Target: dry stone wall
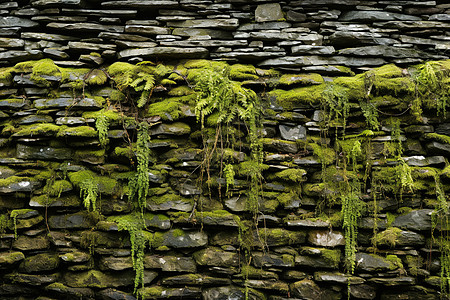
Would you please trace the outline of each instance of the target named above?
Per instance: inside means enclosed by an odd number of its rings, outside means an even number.
[[[447,215],[450,174],[450,124],[448,110],[450,63],[448,59],[449,5],[443,1],[252,1],[125,1],[39,0],[0,3],[1,48],[0,89],[0,299],[267,299],[447,299],[450,258]]]

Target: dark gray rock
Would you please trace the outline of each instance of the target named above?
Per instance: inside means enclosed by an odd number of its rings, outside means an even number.
[[[334,56],[330,57],[312,56],[293,56],[291,57],[287,57],[268,59],[258,64],[263,67],[298,67],[320,65],[342,65],[351,67],[370,66],[379,66],[387,63],[385,60],[380,58],[364,58],[352,57]]]
[[[378,45],[374,46],[369,46],[353,48],[345,49],[339,51],[339,55],[360,56],[369,56],[380,57],[378,56],[387,57],[402,58],[413,57],[417,58],[421,57],[424,58],[428,56],[428,54],[421,51],[407,48],[403,48],[384,45]]]
[[[47,28],[57,30],[65,31],[69,31],[73,33],[78,32],[104,32],[102,31],[120,33],[124,32],[124,26],[109,25],[105,25],[94,23],[60,23],[52,22],[47,24]]]
[[[337,231],[325,230],[313,230],[308,233],[308,242],[315,246],[330,247],[340,246],[345,245],[345,240],[344,236],[341,232]]]
[[[186,272],[195,273],[197,269],[196,263],[193,258],[189,257],[165,256],[155,255],[145,256],[144,264],[145,268],[154,269],[160,269],[165,272]]]
[[[395,265],[386,259],[378,255],[372,254],[360,253],[356,253],[356,270],[366,272],[384,272],[396,269]]]
[[[17,27],[28,28],[35,27],[39,26],[39,23],[37,22],[32,21],[28,19],[10,16],[0,16],[0,28],[7,27]]]
[[[136,297],[132,295],[116,289],[109,288],[100,291],[95,294],[102,300],[136,300]]]
[[[7,62],[13,63],[17,63],[22,61],[33,60],[37,60],[43,58],[43,56],[42,51],[38,50],[29,50],[25,51],[19,50],[10,50],[8,51],[0,52],[0,60],[9,61]]]
[[[297,46],[293,46],[291,49],[291,53],[294,55],[300,54],[313,55],[330,55],[335,53],[335,50],[333,46],[323,46],[303,45],[299,45]]]
[[[410,230],[425,231],[431,230],[432,226],[431,221],[431,216],[434,210],[428,209],[420,209],[418,210],[414,210],[404,215],[401,215],[396,218],[392,224],[392,226]]]
[[[224,29],[229,30],[236,29],[239,25],[238,19],[230,18],[228,19],[200,19],[180,21],[175,21],[167,22],[167,26],[170,27],[195,28],[201,28],[220,29]]]
[[[293,283],[290,285],[292,295],[301,299],[310,300],[336,300],[341,298],[339,293],[331,290],[321,288],[313,281],[308,279],[304,279],[304,280]]]
[[[427,157],[421,156],[410,156],[412,157],[407,157],[403,158],[406,163],[411,166],[420,167],[424,167],[432,165],[441,165],[445,164],[445,158],[442,156],[431,156]]]
[[[156,47],[154,48],[134,49],[130,49],[124,50],[119,52],[119,58],[140,57],[163,57],[167,58],[168,57],[173,59],[180,58],[203,58],[207,56],[209,52],[206,48],[199,47],[195,48],[166,47]]]
[[[25,44],[24,40],[20,39],[10,38],[0,38],[0,47],[5,48],[20,48],[24,46]]]
[[[276,21],[280,19],[284,18],[284,16],[279,3],[270,3],[268,4],[262,4],[257,6],[255,12],[255,21],[258,22]]]
[[[17,157],[23,159],[29,159],[33,160],[37,159],[42,160],[67,160],[73,158],[73,153],[72,149],[66,148],[55,148],[44,146],[34,146],[22,144],[17,144]]]
[[[371,278],[367,281],[377,284],[385,286],[395,286],[414,285],[416,281],[416,278],[405,276],[401,277],[389,278]]]
[[[28,274],[15,273],[11,274],[7,274],[4,278],[10,281],[17,283],[25,284],[26,285],[37,286],[49,284],[54,282],[58,279],[59,275],[60,274],[47,274],[49,275],[43,274],[36,275]]]
[[[82,211],[77,213],[72,214],[60,215],[52,215],[48,220],[48,224],[50,228],[55,229],[88,229],[92,228],[95,224],[95,222],[92,217],[87,211]]]
[[[165,8],[163,9],[171,8],[175,8],[179,6],[178,1],[174,0],[161,0],[163,1],[157,0],[120,0],[116,1],[112,1],[102,2],[102,6],[111,7],[115,8],[116,7],[123,8],[121,7],[140,8]]]
[[[421,19],[420,17],[409,15],[380,11],[372,10],[374,11],[364,10],[365,11],[359,10],[361,11],[350,11],[342,14],[339,19],[341,21],[346,21],[350,22],[359,21],[367,22],[388,21],[398,20],[403,21],[420,21]]]
[[[74,108],[95,109],[99,109],[103,106],[97,100],[90,98],[77,99],[69,98],[58,98],[54,99],[38,99],[34,101],[34,107],[39,109],[58,108],[65,108],[69,107]]]
[[[426,144],[427,153],[432,154],[438,154],[445,155],[448,157],[450,154],[450,145],[448,144],[444,144],[433,141],[433,142]]]
[[[292,127],[284,125],[279,125],[280,134],[283,139],[292,141],[301,140],[306,140],[306,128],[300,125],[296,126],[297,127]]]
[[[32,256],[28,256],[20,265],[18,270],[21,272],[29,273],[46,271],[50,271],[56,269],[59,265],[59,258],[57,254],[49,253],[43,253]]]
[[[80,297],[84,299],[93,299],[95,294],[93,290],[89,288],[75,288],[69,287],[59,282],[53,284],[51,284],[45,287],[45,290],[52,293],[64,298],[65,299],[71,299],[80,298]]]
[[[358,299],[365,299],[370,300],[375,299],[376,295],[376,290],[373,286],[365,284],[359,284],[355,285],[351,285],[349,288],[350,295]]]

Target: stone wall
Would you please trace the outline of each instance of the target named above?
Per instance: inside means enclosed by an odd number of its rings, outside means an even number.
[[[450,269],[447,213],[450,173],[447,158],[450,152],[450,125],[448,109],[450,62],[447,58],[448,5],[441,1],[293,1],[274,4],[269,1],[152,1],[38,1],[0,2],[3,50],[0,72],[0,299],[136,299],[270,299],[445,299]]]
[[[276,2],[264,0],[251,1],[231,0],[188,0],[138,1],[33,0],[29,1],[3,1],[0,5],[0,60],[3,65],[31,59],[50,58],[56,60],[59,66],[85,66],[100,65],[105,61],[112,62],[118,59],[136,62],[145,59],[207,58],[258,64],[263,67],[283,68],[311,72],[336,72],[332,65],[341,65],[353,68],[380,66],[389,63],[407,65],[427,60],[448,58],[449,44],[448,34],[450,5],[445,0],[435,1],[339,1],[332,0],[284,1]],[[102,59],[89,56],[91,52],[102,53]]]

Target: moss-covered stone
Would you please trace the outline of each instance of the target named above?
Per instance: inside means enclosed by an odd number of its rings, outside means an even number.
[[[315,85],[319,85],[324,83],[324,80],[321,75],[313,73],[311,74],[286,74],[281,76],[279,80],[279,85],[290,86],[299,85],[304,86]]]
[[[311,86],[295,88],[287,91],[286,90],[276,89],[269,92],[268,96],[274,99],[277,103],[285,109],[290,110],[297,107],[303,107],[307,105],[316,105],[320,103],[322,96],[324,90],[326,86],[325,84]]]
[[[106,288],[110,287],[114,288],[130,286],[134,280],[134,271],[124,271],[119,273],[113,274],[105,273],[95,270],[89,270],[91,271],[79,272],[69,272],[65,273],[63,280],[64,284],[71,287],[77,287]],[[144,271],[144,283],[147,284],[151,283],[156,277],[158,273],[149,271]]]
[[[49,253],[38,254],[33,256],[29,256],[23,261],[19,267],[20,272],[30,273],[37,272],[48,271],[56,269],[59,265],[59,258],[57,254]]]
[[[25,259],[25,255],[21,252],[15,251],[11,252],[1,252],[0,255],[0,266],[2,269],[8,267],[17,263]]]

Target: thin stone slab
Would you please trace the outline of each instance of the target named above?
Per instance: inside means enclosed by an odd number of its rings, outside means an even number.
[[[420,21],[421,19],[420,17],[409,15],[394,13],[383,11],[378,11],[372,10],[374,11],[352,11],[344,13],[339,19],[341,21],[346,21],[350,22],[359,21],[367,22],[386,21],[392,21],[396,20],[407,21]]]
[[[10,16],[6,16],[6,17],[1,16],[0,19],[0,28],[9,27],[13,27],[28,28],[35,27],[39,26],[39,23],[28,19]]]
[[[133,49],[124,50],[119,52],[118,56],[119,58],[138,57],[170,57],[174,59],[182,57],[185,58],[203,58],[207,56],[209,52],[206,48],[199,47],[193,48],[169,47],[157,47],[153,48]]]
[[[161,1],[155,0],[125,0],[119,1],[121,0],[117,1],[110,1],[104,2],[103,1],[102,6],[109,7],[116,7],[123,8],[121,7],[140,8],[165,8],[163,9],[171,8],[175,8],[179,6],[178,1],[172,0]]]
[[[103,25],[95,23],[57,23],[53,22],[48,24],[47,23],[47,28],[52,29],[72,31],[79,32],[101,32],[99,31],[114,32],[121,33],[125,30],[123,26],[108,25]]]
[[[211,28],[228,29],[228,30],[232,29],[236,29],[239,25],[238,19],[231,18],[229,19],[201,19],[181,21],[177,21],[167,22],[167,26],[170,27],[196,28]]]

